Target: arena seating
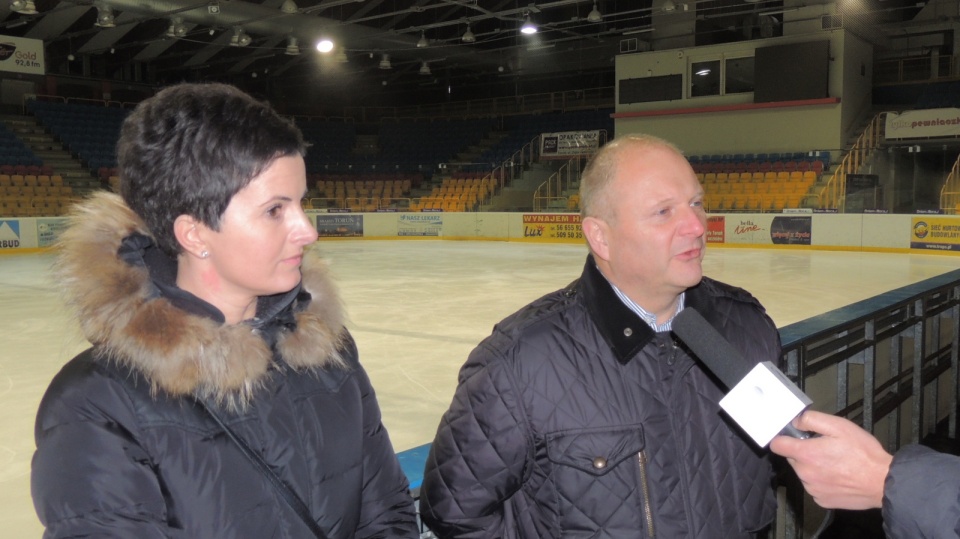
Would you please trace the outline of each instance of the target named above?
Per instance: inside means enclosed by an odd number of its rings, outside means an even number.
[[[315,186],[314,196],[308,199],[306,207],[315,209],[333,207],[367,212],[390,209],[394,210],[405,209],[409,202],[409,193],[414,185],[418,185],[421,179],[417,174],[410,173],[393,175],[384,173],[382,174],[357,176],[345,174],[341,175],[332,175],[316,174],[308,176],[310,183]]]
[[[456,177],[443,180],[440,187],[435,187],[429,196],[425,196],[411,204],[410,211],[425,210],[461,211],[474,211],[479,203],[493,191],[493,180],[488,177],[482,178],[480,174],[462,173]]]
[[[119,135],[120,125],[130,110],[112,107],[31,100],[27,102],[27,109],[33,113],[39,123],[60,139],[68,150],[78,158],[92,171],[96,171],[102,167],[116,167],[116,157],[115,148]]]
[[[24,167],[17,169],[17,173],[23,174],[27,173],[27,167],[36,167],[37,170],[30,169],[30,173],[37,174],[43,163],[26,145],[23,141],[18,138],[15,133],[11,131],[2,123],[0,123],[0,166],[19,167]],[[11,168],[2,173],[9,174],[13,173]]]
[[[71,187],[64,185],[62,176],[41,174],[37,175],[29,174],[25,175],[0,173],[0,215],[14,217],[53,216],[63,214],[75,199]]]

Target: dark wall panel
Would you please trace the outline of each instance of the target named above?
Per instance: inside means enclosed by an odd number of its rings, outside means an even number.
[[[683,89],[682,74],[629,79],[619,80],[619,105],[644,102],[679,100],[683,95]]]
[[[759,103],[828,98],[829,48],[829,41],[809,42],[780,45],[757,48],[755,54],[755,77],[754,102]]]

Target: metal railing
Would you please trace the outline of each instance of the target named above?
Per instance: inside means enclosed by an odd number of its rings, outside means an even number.
[[[933,56],[928,53],[920,55],[903,58],[880,60],[875,61],[873,68],[874,81],[875,85],[928,82],[957,78],[959,71],[956,57],[951,55],[943,55]]]
[[[355,117],[362,122],[376,122],[383,118],[409,116],[420,118],[435,117],[462,119],[466,118],[536,113],[557,110],[566,111],[613,107],[615,100],[615,86],[519,95],[428,104],[405,107],[346,107],[339,111],[335,111],[335,115]]]
[[[780,330],[787,372],[814,401],[814,408],[851,419],[874,434],[889,452],[893,452],[906,443],[917,443],[935,432],[955,439],[957,432],[957,419],[960,337],[960,269],[862,301],[785,327]],[[784,538],[798,539],[816,527],[820,520],[816,513],[822,512],[804,492],[792,472],[785,472],[780,479],[788,501],[782,512]]]
[[[482,179],[492,179],[494,183],[493,194],[501,192],[505,186],[521,175],[523,170],[531,163],[535,162],[539,154],[539,146],[540,136],[537,135],[508,158],[498,165],[489,173],[483,176]]]
[[[533,196],[533,208],[535,212],[551,210],[567,210],[569,199],[565,192],[570,189],[572,185],[580,180],[583,168],[589,156],[582,155],[573,157],[565,163],[553,174],[538,187]]]
[[[569,197],[563,193],[572,188],[575,183],[579,183],[585,165],[591,155],[576,155],[563,164],[558,171],[553,174],[536,189],[533,198],[533,209],[538,212],[555,209],[572,210],[568,205]],[[606,143],[608,135],[607,130],[599,130],[598,147],[602,147]],[[556,202],[560,202],[562,207],[558,208]]]
[[[878,148],[883,140],[883,130],[887,113],[883,112],[874,117],[858,138],[854,145],[844,157],[824,187],[817,193],[818,205],[820,209],[836,209],[843,213],[846,196],[846,178],[848,174],[855,174],[860,172],[861,168]]]
[[[960,156],[958,156],[949,173],[940,192],[940,209],[945,214],[956,214],[960,213]]]

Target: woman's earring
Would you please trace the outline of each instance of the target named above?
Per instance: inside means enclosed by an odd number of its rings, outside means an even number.
[[[209,256],[209,252],[207,250],[203,250],[200,254],[200,257],[205,259],[206,258]]]

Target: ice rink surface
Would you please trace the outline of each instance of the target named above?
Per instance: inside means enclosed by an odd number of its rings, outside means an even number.
[[[581,273],[587,250],[581,245],[495,242],[335,240],[318,242],[315,247],[329,261],[351,320],[348,325],[358,343],[360,357],[373,382],[395,448],[400,451],[431,441],[439,418],[451,400],[458,370],[472,348],[486,336],[496,322],[539,296],[566,285]],[[33,424],[36,408],[51,377],[74,355],[88,346],[60,301],[57,286],[49,277],[50,254],[0,255],[0,325],[3,334],[0,357],[0,537],[35,539],[43,535],[29,496],[30,461],[34,449]],[[761,300],[779,327],[897,288],[960,268],[960,255],[723,248],[709,247],[704,264],[705,275],[748,289]]]

